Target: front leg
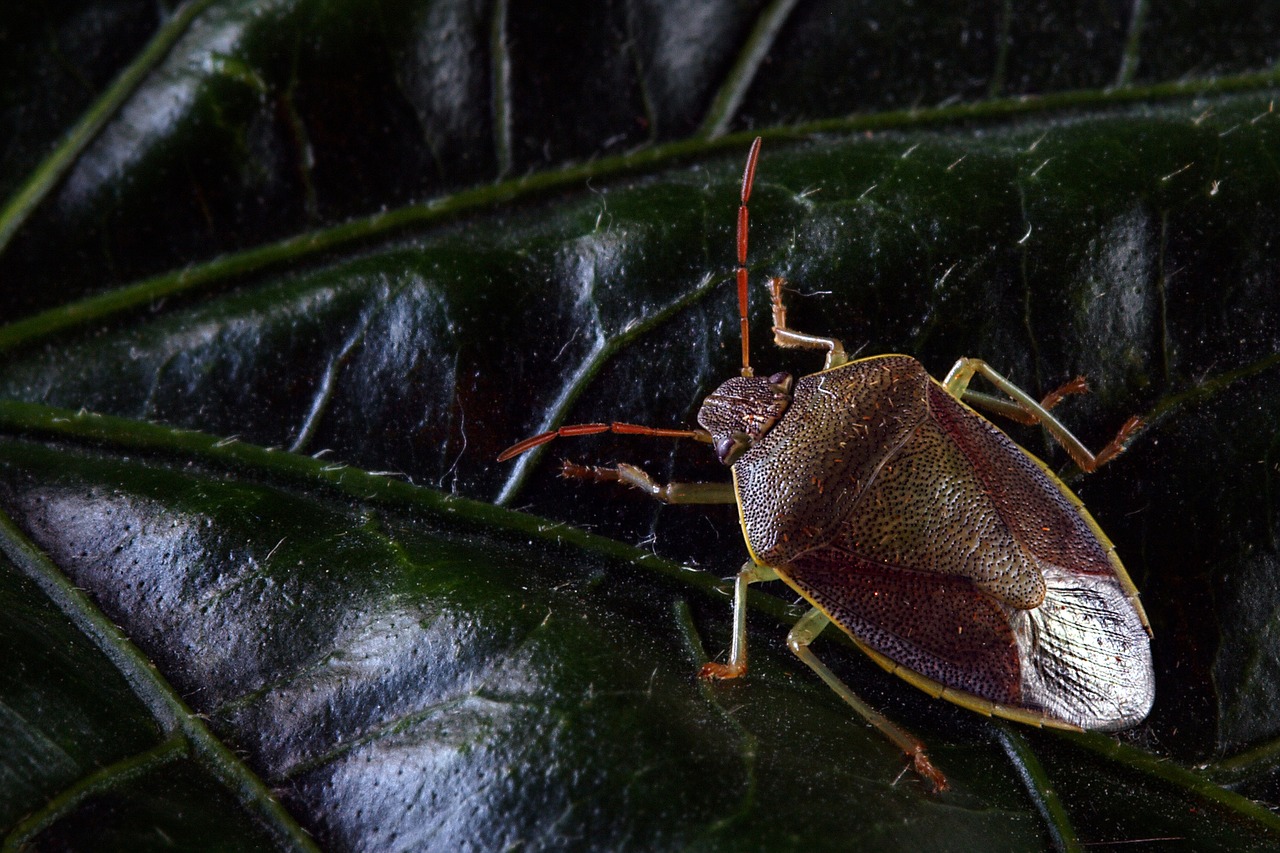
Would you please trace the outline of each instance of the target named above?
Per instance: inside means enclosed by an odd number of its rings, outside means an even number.
[[[775,277],[766,281],[770,291],[772,309],[774,340],[776,345],[783,348],[821,349],[827,352],[824,369],[840,366],[849,360],[842,344],[838,339],[811,335],[792,330],[787,326],[786,309],[782,294],[785,283],[783,278]]]
[[[584,466],[565,460],[560,475],[567,479],[579,479],[597,482],[619,482],[640,490],[655,499],[668,504],[736,504],[736,493],[731,483],[677,483],[660,484],[642,469],[626,463],[620,463],[614,466]]]

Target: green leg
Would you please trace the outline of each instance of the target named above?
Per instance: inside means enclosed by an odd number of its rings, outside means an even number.
[[[965,401],[976,408],[981,408],[1026,425],[1034,425],[1040,422],[1038,417],[1022,408],[1019,404],[1007,398],[975,391],[970,388],[966,388],[963,395]],[[1088,386],[1083,376],[1077,376],[1053,391],[1040,400],[1040,406],[1047,411],[1053,408],[1067,396],[1088,393]]]
[[[937,791],[945,790],[948,786],[944,775],[933,766],[927,756],[924,745],[920,740],[869,706],[820,661],[811,651],[809,646],[819,633],[830,623],[830,618],[815,607],[798,621],[789,634],[787,640],[788,646],[795,655],[821,677],[823,681],[860,715],[901,749],[912,761],[917,772],[932,783]]]
[[[1024,421],[1026,415],[1044,426],[1083,471],[1091,472],[1123,452],[1127,443],[1143,423],[1138,417],[1131,417],[1121,428],[1115,437],[1096,455],[1091,452],[1049,411],[1049,407],[1036,400],[980,359],[960,358],[942,383],[951,394],[971,404]],[[984,394],[968,390],[969,384],[975,374],[981,375],[1013,401],[1012,403]],[[1050,406],[1056,403],[1064,393],[1080,393],[1084,386],[1074,381],[1045,399]]]
[[[581,466],[565,460],[561,473],[564,478],[589,480],[597,482],[619,482],[637,489],[660,501],[670,504],[736,504],[736,493],[731,483],[678,483],[660,484],[640,468],[624,463],[613,466]]]
[[[746,601],[747,587],[753,583],[770,581],[779,578],[772,568],[748,562],[741,569],[735,580],[733,608],[733,617],[734,623],[729,662],[725,664],[714,662],[705,663],[699,672],[699,677],[719,680],[737,678],[745,674],[747,666],[746,627]]]
[[[783,300],[782,291],[785,285],[785,280],[781,278],[770,278],[767,283],[770,289],[773,320],[774,341],[777,346],[787,348],[814,349],[826,350],[824,370],[847,363],[848,357],[841,342],[837,339],[810,335],[791,330],[787,325],[785,304]]]

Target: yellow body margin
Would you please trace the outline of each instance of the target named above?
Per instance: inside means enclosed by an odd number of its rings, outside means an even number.
[[[747,531],[741,494],[736,467],[731,467],[731,471],[740,527],[750,558],[755,564],[773,568],[760,559],[754,549]]]

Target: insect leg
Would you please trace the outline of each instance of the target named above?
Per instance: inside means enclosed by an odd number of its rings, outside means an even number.
[[[633,465],[622,463],[615,466],[583,466],[564,460],[561,476],[570,479],[580,479],[598,482],[619,482],[637,489],[660,501],[670,504],[736,504],[736,495],[732,483],[677,483],[659,484],[648,473]]]
[[[772,568],[747,561],[736,577],[734,590],[733,613],[734,624],[729,663],[707,662],[699,671],[699,678],[722,680],[736,678],[745,674],[747,667],[746,632],[746,601],[747,587],[752,583],[776,580],[778,576]]]
[[[817,608],[813,608],[795,624],[787,639],[788,646],[795,655],[821,677],[823,681],[867,721],[901,749],[912,761],[917,773],[931,782],[937,791],[947,790],[948,785],[945,777],[928,759],[924,745],[920,740],[869,706],[816,657],[809,648],[812,641],[830,622],[829,617]]]
[[[767,284],[770,289],[773,323],[774,341],[777,346],[787,348],[820,349],[827,351],[824,370],[847,363],[848,357],[841,342],[837,339],[810,335],[792,330],[787,326],[786,309],[782,294],[786,282],[781,277],[768,278]]]
[[[1049,412],[1049,407],[1031,398],[1027,393],[979,359],[961,358],[948,374],[943,384],[951,394],[968,402],[999,411],[1001,405],[992,405],[992,401],[1003,403],[996,398],[967,390],[969,383],[975,374],[981,375],[1015,402],[1016,407],[1032,417],[1034,422],[1041,423],[1083,471],[1091,472],[1120,454],[1142,425],[1142,421],[1136,416],[1129,418],[1110,442],[1096,455],[1091,452],[1068,430],[1064,424]],[[1045,398],[1052,405],[1068,393],[1083,391],[1082,385],[1077,391],[1074,381]]]
[[[975,408],[980,408],[1025,425],[1034,425],[1040,423],[1039,417],[1025,409],[1017,403],[1009,399],[968,389],[964,389],[963,400]],[[1051,392],[1041,399],[1040,406],[1047,411],[1053,408],[1069,395],[1089,393],[1087,384],[1083,376],[1077,376]]]

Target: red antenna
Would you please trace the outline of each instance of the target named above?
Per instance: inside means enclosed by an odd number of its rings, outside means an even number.
[[[708,443],[712,440],[705,430],[690,430],[659,428],[626,423],[614,422],[609,424],[602,423],[569,425],[525,439],[508,448],[497,457],[497,461],[502,462],[519,455],[559,437],[573,437],[598,434],[608,432],[627,435],[640,435],[657,437],[688,438]]]
[[[599,434],[609,432],[617,434],[690,439],[707,443],[711,442],[710,434],[704,429],[689,430],[658,428],[626,423],[615,422],[568,425],[527,438],[504,450],[497,458],[500,463],[561,437],[574,437]],[[750,377],[754,374],[749,361],[748,298],[748,270],[746,264],[748,248],[748,204],[762,140],[758,136],[750,148],[742,182],[737,227],[737,264],[736,276],[738,292],[742,354],[741,376]]]
[[[762,137],[756,137],[750,149],[743,177],[737,226],[737,244],[738,264],[736,273],[740,319],[740,332],[742,352],[742,364],[741,375],[745,377],[754,376],[749,360],[748,271],[746,264],[748,247],[748,202],[752,188]]]

